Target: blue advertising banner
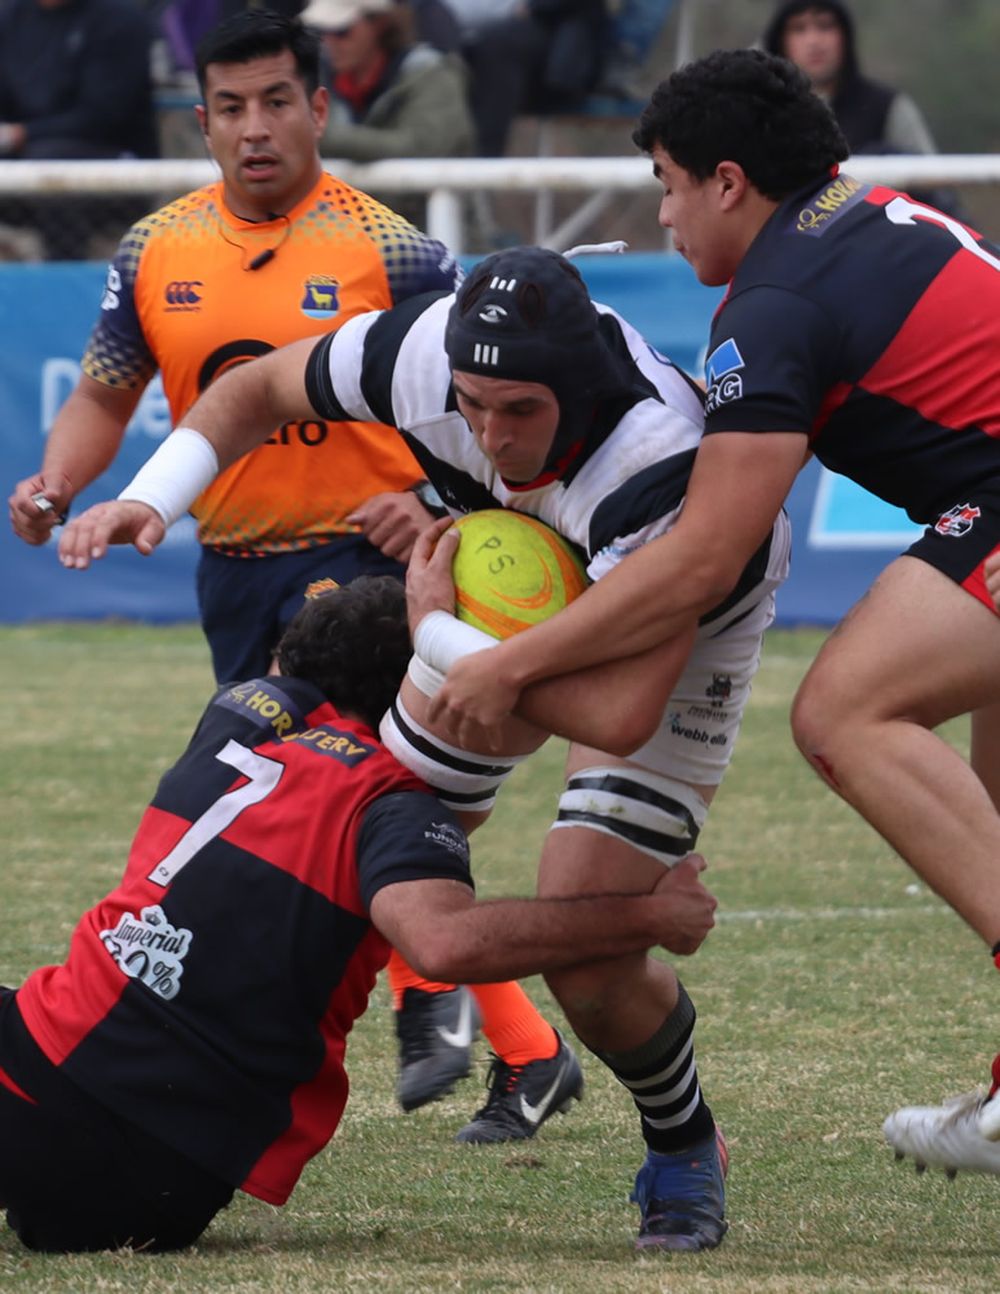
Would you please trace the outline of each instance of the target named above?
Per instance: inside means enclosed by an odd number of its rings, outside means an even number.
[[[0,266],[0,411],[0,455],[5,499],[15,483],[37,471],[42,459],[44,440],[58,410],[76,384],[79,373],[78,361],[97,313],[107,267],[88,263]],[[6,519],[0,530],[0,620],[8,623],[40,619],[87,619],[122,618],[157,621],[198,618],[193,579],[197,552],[194,522],[188,518],[176,525],[154,557],[145,559],[132,549],[116,549],[85,572],[67,571],[59,565],[53,541],[41,548],[31,548],[15,538]],[[123,446],[112,468],[79,496],[73,511],[116,495],[171,429],[171,420],[158,378],[148,388],[127,430]]]
[[[0,265],[0,410],[0,454],[4,494],[40,465],[47,430],[78,378],[78,360],[97,312],[105,271],[101,264]],[[129,549],[117,549],[85,572],[65,571],[57,562],[54,543],[34,550],[14,538],[7,523],[0,528],[0,621],[124,618],[163,622],[197,617],[193,578],[197,554],[194,523],[188,518],[173,527],[164,545],[148,560]],[[877,573],[919,533],[905,515],[813,464],[802,473],[787,504],[795,532],[792,575],[778,599],[779,623],[832,624],[863,593]],[[612,304],[644,334],[653,346],[694,375],[702,375],[710,321],[722,292],[700,286],[682,258],[656,254],[586,256],[578,262],[596,299]],[[169,413],[158,379],[147,390],[129,426],[121,452],[109,470],[80,496],[74,510],[116,495],[170,429]]]

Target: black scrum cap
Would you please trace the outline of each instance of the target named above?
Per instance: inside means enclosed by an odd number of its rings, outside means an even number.
[[[458,291],[446,325],[445,347],[452,369],[501,379],[542,383],[554,391],[562,415],[552,455],[557,456],[574,440],[585,434],[587,418],[595,400],[622,387],[621,363],[605,342],[598,325],[598,316],[578,269],[561,254],[545,248],[527,246],[496,252],[475,266]]]

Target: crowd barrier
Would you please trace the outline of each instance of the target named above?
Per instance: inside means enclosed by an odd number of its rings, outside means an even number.
[[[37,468],[52,419],[76,382],[79,357],[96,315],[105,271],[101,264],[0,264],[0,322],[5,343],[0,354],[0,444],[4,492]],[[120,548],[85,572],[65,571],[57,562],[54,544],[32,549],[14,538],[7,523],[0,530],[0,621],[14,623],[46,619],[63,620],[121,618],[164,622],[195,618],[194,571],[197,549],[193,522],[186,518],[172,529],[165,544],[150,559]],[[893,555],[920,533],[904,515],[812,464],[800,477],[787,504],[795,532],[792,574],[778,601],[779,623],[835,623]],[[579,262],[595,298],[613,305],[634,323],[657,349],[693,374],[701,374],[710,319],[721,294],[698,285],[685,261],[665,253],[587,256]],[[115,495],[171,428],[170,416],[158,379],[147,390],[128,429],[122,452],[111,469],[80,496],[75,509]]]

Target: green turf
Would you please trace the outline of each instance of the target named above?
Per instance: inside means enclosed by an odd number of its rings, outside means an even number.
[[[983,1077],[996,1045],[994,1015],[980,1007],[997,990],[988,959],[974,938],[812,774],[793,750],[787,727],[789,697],[821,640],[819,634],[772,632],[731,772],[702,837],[710,884],[720,898],[720,926],[681,973],[700,1010],[699,1053],[702,1084],[731,1142],[730,1236],[713,1254],[637,1259],[630,1248],[637,1217],[626,1196],[641,1154],[629,1102],[588,1053],[586,1100],[519,1149],[458,1147],[450,1139],[481,1100],[488,1058],[479,1043],[475,1074],[444,1102],[405,1117],[394,1106],[394,1042],[387,998],[381,986],[349,1047],[353,1092],[344,1123],[331,1145],[308,1167],[290,1204],[281,1210],[241,1197],[191,1253],[163,1258],[126,1253],[64,1258],[29,1255],[8,1232],[0,1233],[0,1289],[60,1291],[475,1291],[781,1292],[994,1290],[1000,1182],[969,1176],[953,1182],[896,1167],[878,1132],[883,1115],[902,1101],[938,1099]],[[194,627],[74,626],[0,628],[7,711],[0,735],[0,790],[4,875],[0,980],[15,984],[36,964],[61,956],[78,912],[117,880],[134,826],[160,771],[178,754],[211,688],[207,651]],[[481,894],[527,893],[560,782],[561,747],[555,741],[516,774],[473,848]],[[539,978],[527,988],[558,1024],[561,1018]],[[955,724],[948,737],[963,745],[965,727]]]

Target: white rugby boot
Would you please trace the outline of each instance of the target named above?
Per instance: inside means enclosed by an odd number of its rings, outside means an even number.
[[[889,1116],[883,1124],[883,1133],[895,1152],[898,1161],[909,1155],[915,1160],[917,1172],[923,1172],[927,1167],[942,1168],[951,1179],[960,1171],[1000,1175],[1000,1095],[989,1096],[982,1090],[951,1099],[940,1106],[901,1108]]]

